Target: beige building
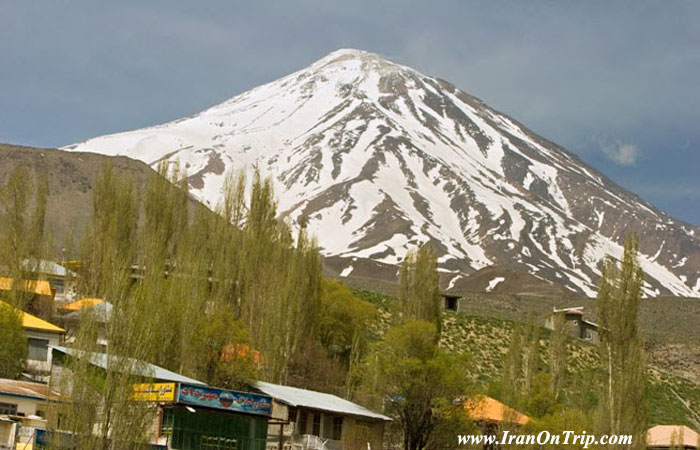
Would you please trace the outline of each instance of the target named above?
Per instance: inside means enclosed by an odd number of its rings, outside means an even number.
[[[267,445],[268,450],[279,450],[280,432],[282,432],[283,450],[380,450],[383,446],[385,424],[392,419],[334,395],[292,387],[262,382],[258,382],[252,387],[273,398],[272,416],[269,421]]]

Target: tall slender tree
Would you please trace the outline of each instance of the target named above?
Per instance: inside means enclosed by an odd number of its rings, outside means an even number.
[[[636,235],[631,235],[625,239],[623,260],[620,267],[610,258],[605,263],[597,301],[598,315],[600,323],[600,355],[605,375],[602,394],[601,409],[601,432],[613,434],[630,434],[634,436],[634,449],[643,446],[644,433],[647,423],[646,392],[646,364],[642,341],[638,333],[637,320],[642,293],[643,273],[637,258],[638,241]]]
[[[21,311],[28,308],[34,313],[47,317],[51,313],[38,305],[28,305],[31,295],[23,286],[26,282],[37,278],[36,270],[42,256],[44,237],[44,226],[47,192],[45,176],[37,177],[36,187],[27,168],[19,167],[12,172],[4,185],[0,186],[0,276],[8,277],[11,282],[10,290],[4,292],[0,310],[0,378],[16,378],[22,373],[27,350],[27,338],[22,326]]]
[[[399,295],[404,319],[416,319],[425,320],[436,325],[438,340],[442,327],[442,315],[441,298],[439,286],[439,278],[437,268],[437,255],[429,243],[408,252],[401,266],[400,277]]]

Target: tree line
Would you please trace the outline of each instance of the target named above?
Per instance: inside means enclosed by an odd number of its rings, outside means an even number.
[[[463,400],[476,389],[467,376],[474,361],[468,356],[450,353],[441,346],[442,310],[436,254],[428,244],[409,252],[400,268],[399,305],[385,334],[378,333],[378,309],[337,281],[324,279],[316,241],[303,226],[295,233],[289,223],[279,220],[272,182],[255,172],[250,180],[241,172],[227,175],[216,214],[190,201],[187,178],[177,165],[162,165],[142,191],[135,181],[122,176],[108,163],[103,167],[94,190],[92,219],[82,235],[66,237],[68,255],[78,261],[76,285],[79,297],[101,297],[114,305],[112,317],[106,324],[88,310],[82,316],[69,345],[81,352],[101,352],[100,336],[107,336],[108,369],[99,372],[82,357],[65,362],[70,377],[54,381],[69,397],[52,412],[51,426],[77,435],[82,448],[137,448],[150,432],[153,410],[128,401],[143,360],[220,387],[240,388],[257,379],[331,392],[361,401],[394,417],[389,443],[407,450],[454,448],[456,434],[476,429],[465,414]],[[573,424],[586,430],[642,436],[646,424],[644,355],[635,323],[643,278],[636,259],[637,239],[629,238],[620,268],[612,259],[605,263],[598,301],[601,330],[601,369],[586,379],[573,379],[567,363],[567,340],[562,319],[558,323],[543,353],[539,328],[522,326],[513,333],[500,381],[489,388],[493,395],[539,419],[530,426],[553,430]],[[31,279],[32,268],[23,262],[54,256],[43,224],[46,208],[46,179],[33,179],[20,168],[0,190],[0,250],[5,274],[15,279]],[[17,310],[0,310],[0,341],[11,344],[0,346],[0,376],[14,378],[21,374],[26,347]],[[25,308],[22,291],[14,289],[8,298],[18,311]]]

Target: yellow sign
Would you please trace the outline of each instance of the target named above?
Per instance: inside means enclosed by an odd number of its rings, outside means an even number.
[[[131,399],[135,401],[173,402],[175,398],[176,387],[175,383],[142,383],[133,385],[133,391]]]

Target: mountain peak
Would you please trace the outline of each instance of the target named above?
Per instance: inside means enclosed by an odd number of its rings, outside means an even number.
[[[419,243],[431,243],[439,255],[440,269],[454,281],[486,266],[499,265],[519,270],[592,296],[600,277],[601,262],[607,255],[622,257],[621,241],[633,225],[642,237],[640,261],[647,275],[645,292],[700,296],[700,243],[692,229],[663,215],[544,138],[444,81],[426,76],[367,51],[341,48],[296,73],[243,93],[194,116],[155,127],[95,138],[71,147],[75,150],[124,155],[156,165],[163,160],[179,161],[188,171],[192,193],[213,207],[220,201],[226,171],[254,167],[273,178],[281,215],[296,223],[306,222],[309,230],[317,235],[323,254],[342,265],[341,276],[360,272],[358,260],[367,260],[390,267],[400,263],[408,250]]]
[[[344,70],[353,70],[365,72],[395,70],[410,70],[412,69],[394,63],[375,53],[358,49],[344,48],[331,52],[311,65],[314,70],[321,70],[329,68],[340,68]]]

